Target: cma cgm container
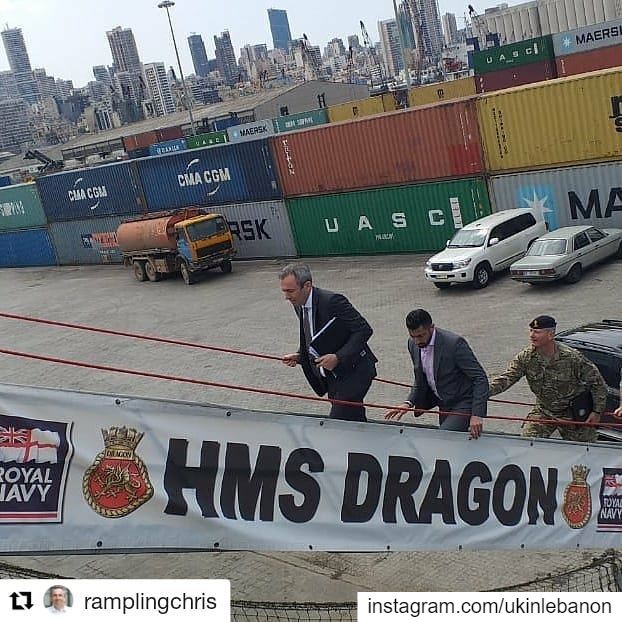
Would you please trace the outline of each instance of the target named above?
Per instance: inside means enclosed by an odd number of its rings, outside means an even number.
[[[554,51],[556,57],[571,55],[622,44],[622,19],[619,19],[595,24],[568,31],[552,35]]]
[[[476,94],[475,81],[473,76],[460,79],[435,83],[424,86],[415,87],[409,90],[408,95],[408,103],[410,107],[433,104],[453,99],[470,96]]]
[[[311,111],[282,116],[273,119],[275,131],[280,133],[303,129],[328,123],[328,115],[326,109],[316,109]]]
[[[82,219],[113,215],[130,215],[143,213],[145,209],[140,182],[135,167],[137,162],[124,162],[122,163],[74,170],[41,177],[36,182],[44,209],[49,222],[67,220]]]
[[[59,265],[77,265],[122,263],[123,259],[117,243],[116,232],[118,227],[127,217],[116,216],[110,217],[51,223],[49,228],[56,252]]]
[[[36,187],[34,183],[29,183],[4,187],[0,189],[0,231],[39,227],[46,224],[45,215],[43,209]]]
[[[56,266],[56,258],[48,230],[43,228],[4,232],[0,232],[0,267]]]
[[[501,46],[493,47],[479,51],[473,52],[473,66],[476,75],[497,71],[513,67],[554,59],[553,41],[551,35],[546,35]]]
[[[463,180],[386,188],[288,200],[287,204],[297,249],[300,255],[314,256],[432,251],[442,248],[455,231],[470,222],[491,212],[485,181],[481,177]]]
[[[228,142],[227,131],[220,131],[218,132],[212,132],[200,134],[199,135],[186,137],[187,149],[194,149],[214,146],[224,144]]]
[[[233,237],[237,258],[247,259],[258,258],[296,257],[296,251],[287,210],[284,201],[270,201],[268,202],[247,203],[219,206],[212,210],[226,217]]]
[[[588,165],[495,176],[490,179],[489,184],[492,206],[495,211],[515,207],[536,207],[541,209],[550,229],[574,225],[592,225],[605,228],[611,227],[622,228],[622,163],[615,163]]]
[[[193,205],[205,206],[231,203],[277,199],[281,197],[267,140],[258,140],[244,143],[231,144],[205,149],[192,150],[160,157],[143,159],[136,162],[149,211],[178,208]]]
[[[616,67],[622,65],[622,44],[618,45],[600,48],[580,53],[563,56],[556,58],[556,64],[558,76],[567,76]]]
[[[557,77],[556,61],[549,59],[540,62],[508,68],[475,76],[475,84],[477,93],[486,93],[553,79]]]
[[[483,171],[483,160],[474,98],[421,107],[352,122],[327,125],[305,131],[272,137],[271,142],[283,191],[285,197],[318,194],[444,178],[473,176]]]
[[[491,172],[518,169],[548,168],[554,166],[610,159],[619,159],[622,154],[622,68],[545,82],[482,96],[476,100],[485,151],[487,169]]]
[[[344,103],[329,106],[327,110],[329,122],[334,123],[342,121],[351,120],[377,114],[396,110],[395,98],[389,93]]]

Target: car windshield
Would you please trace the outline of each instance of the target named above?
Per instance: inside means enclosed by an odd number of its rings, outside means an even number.
[[[470,228],[472,229],[462,229],[457,232],[447,246],[453,248],[460,247],[458,248],[467,247],[476,247],[483,246],[487,233],[487,229]]]
[[[566,253],[567,241],[564,239],[541,239],[535,241],[530,248],[527,254],[529,256],[545,256],[562,255]]]
[[[192,224],[187,227],[188,234],[191,241],[197,241],[209,238],[214,235],[226,232],[227,226],[223,218],[219,217],[202,221]]]

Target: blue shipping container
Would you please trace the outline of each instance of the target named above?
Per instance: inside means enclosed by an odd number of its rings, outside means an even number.
[[[212,123],[212,131],[223,131],[230,127],[241,124],[241,120],[237,117],[231,117],[229,118],[214,120]]]
[[[49,222],[82,219],[113,215],[131,215],[144,213],[145,209],[140,182],[133,162],[122,163],[91,168],[79,169],[41,177],[36,182],[45,212]]]
[[[246,143],[230,144],[204,149],[195,149],[176,154],[140,160],[136,162],[143,189],[148,211],[156,211],[195,205],[204,206],[279,199],[282,195],[279,189],[274,165],[267,140],[259,140]]]
[[[187,147],[185,139],[181,138],[179,139],[175,139],[153,144],[149,148],[149,155],[153,156],[156,155],[162,155],[181,151],[186,150]]]
[[[10,175],[2,175],[4,176],[0,176],[0,187],[4,187],[9,186],[13,183]]]
[[[44,228],[24,230],[0,233],[0,267],[52,266],[57,264],[56,257],[48,231]]]

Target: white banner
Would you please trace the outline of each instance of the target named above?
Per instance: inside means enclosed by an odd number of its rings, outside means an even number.
[[[619,446],[604,443],[591,446],[561,441],[530,440],[508,435],[486,434],[477,441],[469,441],[467,434],[383,423],[352,423],[317,417],[228,409],[218,406],[0,385],[0,552],[72,551],[130,549],[315,550],[342,551],[429,550],[524,548],[528,549],[603,548],[618,546],[622,529],[622,460]]]

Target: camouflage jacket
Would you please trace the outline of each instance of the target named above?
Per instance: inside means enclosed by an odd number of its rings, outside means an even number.
[[[607,388],[604,380],[597,367],[576,350],[563,344],[556,343],[556,351],[551,360],[539,354],[533,346],[527,347],[515,356],[504,373],[494,378],[490,383],[490,397],[505,391],[524,376],[537,399],[537,404],[544,409],[556,413],[562,413],[568,409],[570,401],[585,390],[591,390],[595,412],[601,413],[606,409]]]

